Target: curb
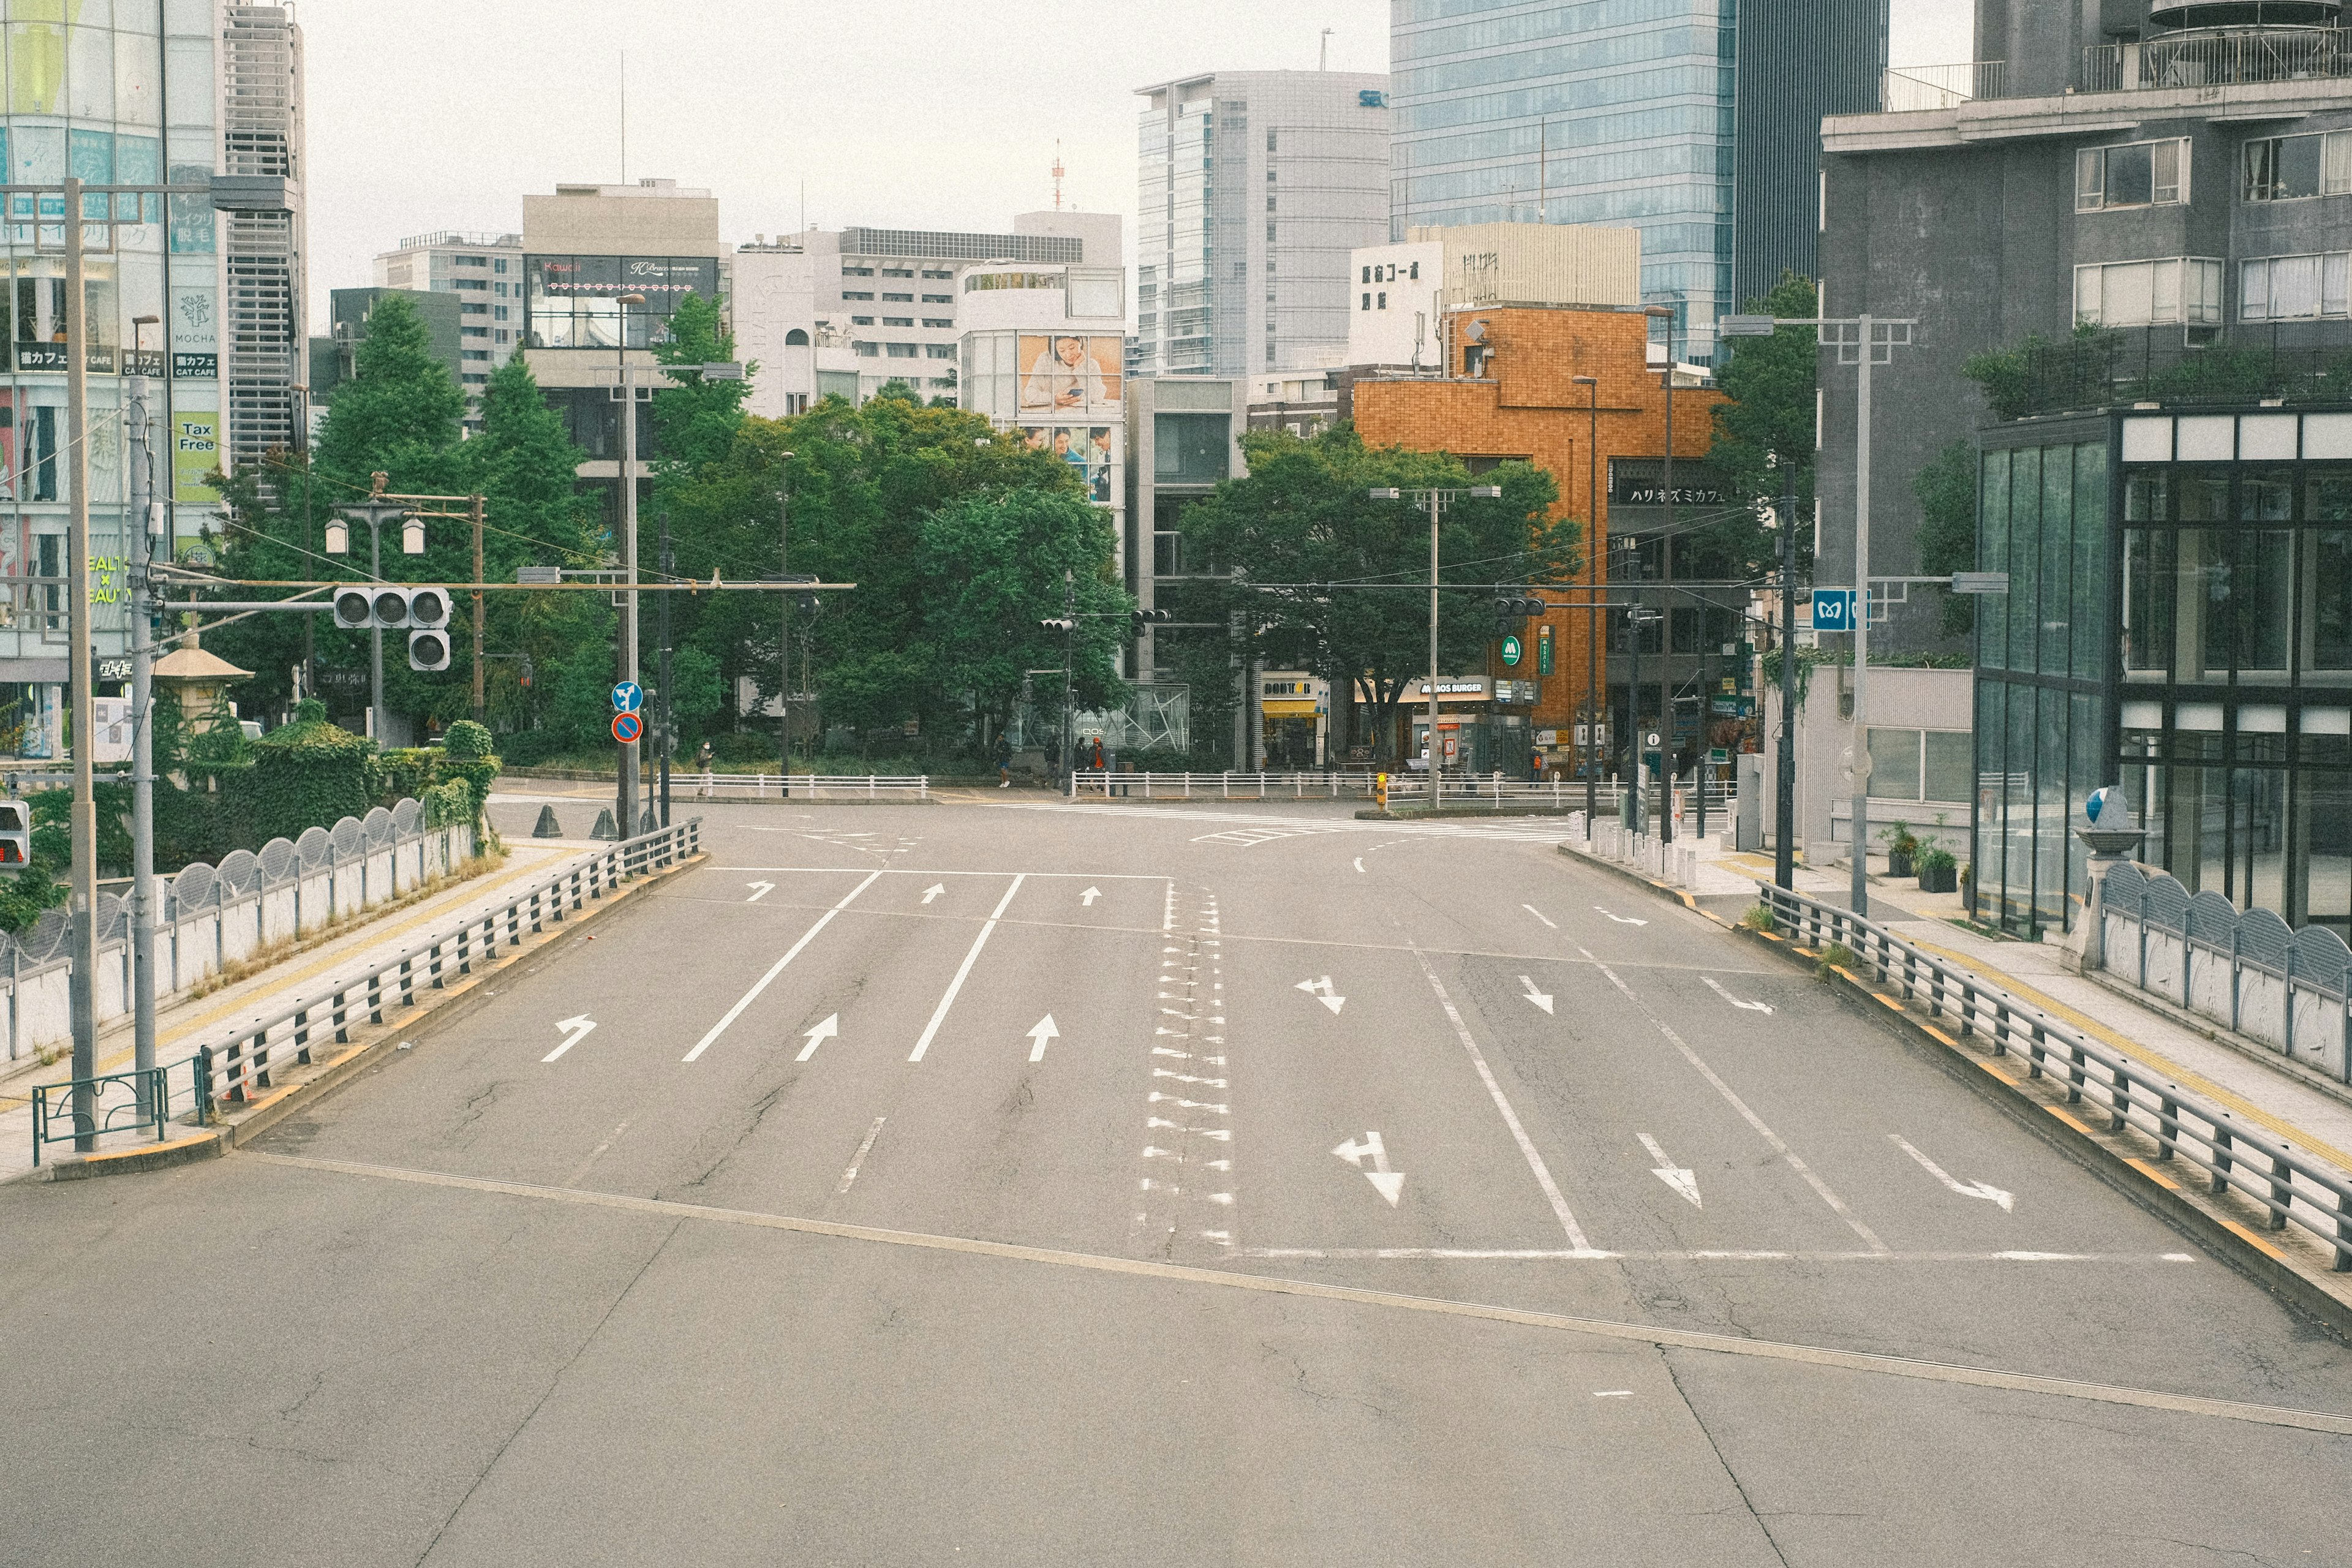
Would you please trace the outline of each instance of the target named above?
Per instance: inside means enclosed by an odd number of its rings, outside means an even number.
[[[2224,1201],[2196,1194],[2126,1141],[2131,1135],[2097,1131],[2062,1105],[2042,1098],[2000,1065],[2009,1060],[1975,1048],[1912,1011],[1899,996],[1876,990],[1864,976],[1841,966],[1831,971],[1830,983],[1864,1013],[1892,1031],[1906,1047],[1923,1053],[2029,1131],[2140,1208],[2164,1221],[2207,1252],[2339,1341],[2352,1344],[2352,1276],[2340,1277],[2304,1262],[2258,1231]],[[1561,845],[1560,852],[1606,869],[1621,879],[1681,903],[1735,935],[1811,968],[1818,956],[1780,936],[1754,931],[1699,907],[1691,895]]]
[[[1592,867],[1629,884],[1660,897],[1677,900],[1685,907],[1712,920],[1717,919],[1698,906],[1695,894],[1657,882],[1633,868],[1581,851],[1566,843],[1558,847],[1558,852],[1578,864]],[[1717,920],[1718,924],[1729,924]]]
[[[488,999],[483,983],[628,905],[633,898],[709,859],[710,851],[705,851],[613,890],[593,906],[552,925],[496,960],[478,964],[472,974],[452,977],[438,990],[420,984],[415,1003],[402,1011],[386,1008],[386,1023],[355,1025],[353,1035],[364,1034],[330,1060],[288,1070],[310,1075],[234,1110],[216,1126],[167,1142],[62,1159],[43,1165],[17,1179],[76,1180],[153,1171],[219,1156],[244,1146],[299,1110],[325,1098],[373,1064],[384,1048],[404,1040],[414,1042],[475,1012]]]
[[[1434,810],[1381,810],[1377,808],[1360,810],[1354,814],[1357,820],[1392,820],[1405,822],[1450,818],[1556,818],[1564,822],[1582,807],[1566,808],[1503,805],[1487,807],[1469,806],[1454,807],[1442,806]]]

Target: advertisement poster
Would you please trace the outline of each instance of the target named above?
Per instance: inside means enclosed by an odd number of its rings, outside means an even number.
[[[1022,334],[1017,341],[1016,365],[1020,379],[1019,409],[1024,415],[1099,413],[1108,416],[1119,406],[1123,390],[1122,363],[1123,341],[1119,336],[1046,335]]]
[[[210,285],[174,284],[172,292],[171,344],[173,379],[210,379],[217,376],[218,353],[218,326],[215,289]]]
[[[217,493],[205,480],[205,476],[219,467],[217,433],[219,414],[212,411],[178,411],[173,417],[173,498],[179,504],[213,505],[220,500]]]
[[[1113,475],[1118,426],[1024,426],[1021,430],[1030,448],[1046,451],[1076,468],[1090,500],[1100,505],[1117,504]]]

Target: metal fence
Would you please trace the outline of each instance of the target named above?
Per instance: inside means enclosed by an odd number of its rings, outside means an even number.
[[[272,839],[257,853],[236,850],[215,866],[198,862],[158,881],[155,938],[156,987],[163,997],[183,992],[270,944],[304,934],[410,890],[471,857],[476,847],[470,824],[426,827],[420,802],[405,799],[360,818],[345,817],[331,828],[311,827],[295,840]],[[64,909],[52,909],[20,933],[0,935],[0,1030],[9,1059],[70,1037],[70,922]],[[131,996],[129,900],[103,890],[98,900],[96,1001],[100,1024],[129,1013]]]
[[[2261,1209],[2271,1231],[2296,1226],[2331,1248],[2335,1271],[2352,1271],[2352,1179],[2067,1024],[1845,910],[1759,881],[1759,897],[1784,934],[1812,949],[1843,945],[1876,980],[1986,1042],[1995,1057],[2018,1057],[2032,1079],[2048,1079],[2063,1088],[2065,1103],[2084,1105],[2115,1134],[2131,1129],[2151,1140],[2159,1162],[2183,1159],[2203,1170],[2205,1188],[2214,1197],[2233,1192]]]
[[[2108,872],[2101,886],[2102,941],[2106,971],[2330,1075],[2339,1082],[2352,1083],[2352,949],[2335,930],[2315,926],[2294,931],[2276,912],[2263,909],[2240,910],[2224,896],[2209,889],[2192,895],[2168,873],[2126,863]]]
[[[1070,776],[1067,788],[1072,797],[1272,799],[1371,799],[1377,795],[1377,774],[1364,772],[1160,773],[1082,770]],[[1500,775],[1447,775],[1441,781],[1444,804],[1546,805],[1563,812],[1583,809],[1587,797],[1585,782],[1555,776],[1540,780],[1514,780]],[[1391,803],[1425,802],[1431,794],[1426,773],[1401,772],[1388,774],[1388,798]],[[1727,809],[1737,795],[1731,784],[1710,780],[1706,786],[1709,815]],[[1604,809],[1616,810],[1626,785],[1609,781],[1594,785],[1594,795]],[[1688,812],[1697,804],[1694,785],[1677,785],[1677,798]]]
[[[2000,60],[1937,66],[1911,66],[1882,72],[1882,110],[1886,112],[1905,112],[1949,109],[1979,99],[2000,99],[2006,95],[2006,63]]]
[[[2301,26],[2200,31],[2121,45],[2091,46],[2083,52],[2079,89],[2087,92],[2209,88],[2218,86],[2352,77],[2352,31]]]
[[[34,1087],[35,1163],[44,1144],[152,1122],[159,1138],[175,1103],[203,1121],[221,1105],[248,1101],[257,1091],[272,1088],[271,1070],[311,1062],[314,1045],[349,1042],[351,1027],[361,1021],[382,1024],[391,1011],[414,1004],[418,989],[436,989],[568,916],[629,879],[674,864],[700,851],[698,817],[577,858],[502,900],[362,969],[333,977],[310,989],[272,997],[268,1005],[214,1035],[189,1058],[154,1069],[148,1084],[132,1084],[133,1102],[149,1112],[124,1122],[115,1085],[140,1075],[122,1074]]]
[[[673,772],[670,779],[673,795],[683,793],[691,798],[718,800],[782,799],[929,799],[929,775],[803,775],[719,773],[682,773]]]

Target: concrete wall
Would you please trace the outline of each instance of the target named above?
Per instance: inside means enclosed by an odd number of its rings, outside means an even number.
[[[1843,776],[1843,759],[1853,738],[1848,701],[1853,672],[1850,665],[1817,665],[1797,714],[1797,839],[1809,862],[1819,866],[1847,858],[1852,839],[1851,786]],[[1885,668],[1873,664],[1864,683],[1863,708],[1867,726],[1960,731],[1973,729],[1973,672],[1964,669]],[[1874,795],[1869,804],[1872,848],[1884,851],[1877,835],[1892,823],[1902,822],[1924,843],[1942,847],[1965,864],[1969,855],[1970,803],[1884,799]],[[1768,685],[1764,694],[1762,825],[1768,845],[1777,822],[1777,745],[1780,713],[1777,685]]]

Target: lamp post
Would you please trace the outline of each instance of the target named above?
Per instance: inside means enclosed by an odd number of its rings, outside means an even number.
[[[1443,511],[1454,500],[1465,496],[1486,499],[1499,498],[1503,492],[1497,485],[1460,488],[1376,488],[1370,490],[1370,499],[1395,500],[1410,499],[1426,505],[1430,521],[1430,571],[1428,613],[1429,672],[1427,681],[1428,768],[1433,812],[1442,804],[1442,759],[1439,731],[1438,610],[1440,525]]]
[[[638,680],[637,497],[633,466],[636,441],[636,412],[634,383],[627,362],[629,310],[646,303],[646,295],[633,291],[617,296],[620,316],[617,349],[622,410],[618,465],[624,585],[619,631],[619,681],[631,684]],[[620,746],[617,772],[616,825],[624,841],[638,833],[639,756],[635,742]]]
[[[1664,520],[1660,536],[1662,581],[1666,588],[1658,614],[1661,624],[1661,793],[1658,826],[1661,843],[1673,841],[1673,811],[1675,720],[1673,654],[1672,567],[1675,499],[1674,479],[1674,396],[1676,362],[1673,338],[1674,308],[1654,304],[1644,309],[1645,317],[1666,322],[1666,366],[1664,378],[1664,451],[1663,469]]]
[[[1600,617],[1606,614],[1606,591],[1601,585],[1597,497],[1597,415],[1598,378],[1593,376],[1572,376],[1571,384],[1585,386],[1588,394],[1588,506],[1586,522],[1586,546],[1588,557],[1588,584],[1594,592],[1588,602],[1588,656],[1584,709],[1587,744],[1580,749],[1586,779],[1585,831],[1589,842],[1597,805],[1597,779],[1593,758],[1598,740],[1595,699]]]

